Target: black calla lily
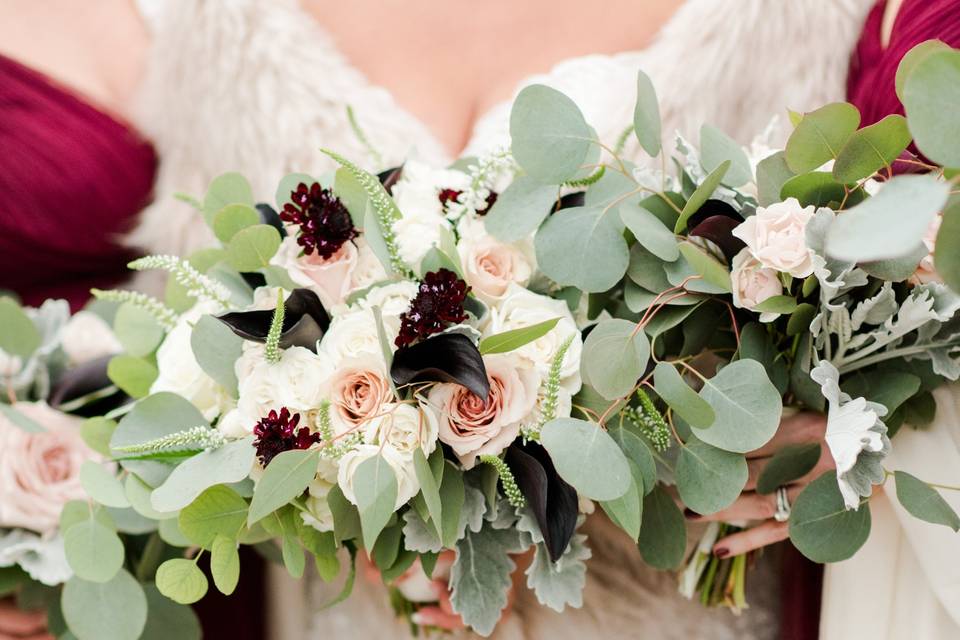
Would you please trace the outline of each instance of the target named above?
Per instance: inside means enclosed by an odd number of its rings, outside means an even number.
[[[513,474],[519,488],[536,519],[543,535],[545,545],[551,560],[555,562],[563,555],[575,531],[578,514],[578,497],[575,489],[558,475],[548,453],[540,444],[531,441],[523,445],[514,442],[506,451],[505,461]]]
[[[299,288],[294,290],[284,303],[285,310],[283,328],[280,341],[281,348],[296,346],[305,347],[315,351],[316,345],[330,324],[330,319],[319,298],[314,292],[307,289]],[[256,342],[265,342],[274,313],[273,309],[227,313],[217,318],[227,325],[233,332],[244,339]]]
[[[485,399],[489,393],[489,382],[482,358],[478,348],[470,338],[460,333],[440,333],[412,345],[399,348],[394,354],[391,370],[391,377],[396,385],[400,386],[415,382],[448,382],[460,384],[478,396]]]
[[[744,242],[732,234],[733,229],[743,222],[739,219],[734,219],[724,215],[715,215],[705,219],[690,230],[688,235],[704,238],[713,242],[723,251],[725,257],[729,261],[742,249],[746,246]]]
[[[55,381],[48,399],[49,406],[58,409],[71,402],[85,398],[84,406],[74,409],[70,412],[85,417],[102,415],[125,403],[129,398],[125,393],[119,390],[110,391],[113,384],[106,373],[111,356],[104,356],[65,370]]]

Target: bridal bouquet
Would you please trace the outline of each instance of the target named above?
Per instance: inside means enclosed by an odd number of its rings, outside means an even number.
[[[529,86],[518,95],[511,116],[511,147],[440,169],[412,161],[376,176],[330,150],[340,168],[329,176],[287,175],[276,192],[276,208],[259,204],[241,175],[221,175],[196,206],[220,242],[189,257],[151,256],[132,262],[133,269],[164,269],[172,275],[164,302],[131,292],[99,293],[137,311],[138,323],[115,328],[130,346],[110,362],[110,378],[136,401],[119,410],[108,444],[120,478],[143,489],[129,499],[137,512],[155,521],[159,538],[176,548],[147,579],[175,603],[194,603],[209,589],[201,558],[221,593],[232,593],[241,570],[237,546],[275,542],[288,572],[301,577],[309,556],[324,580],[336,576],[346,555],[347,597],[358,552],[370,557],[387,584],[414,571],[432,575],[442,550],[456,552],[449,574],[451,608],[479,634],[491,633],[507,603],[515,554],[532,553],[525,582],[544,606],[581,606],[589,546],[578,525],[598,504],[657,569],[676,569],[687,559],[686,521],[676,499],[699,515],[721,512],[748,484],[747,454],[771,442],[785,413],[804,407],[828,412],[827,445],[837,466],[791,498],[785,487],[814,470],[822,454],[819,445],[783,447],[766,460],[755,490],[778,494],[793,544],[815,561],[849,558],[867,540],[871,488],[895,474],[897,498],[918,518],[958,528],[960,521],[931,484],[883,465],[895,429],[932,420],[931,388],[960,376],[960,232],[953,194],[960,157],[946,88],[955,85],[960,53],[927,44],[904,59],[900,87],[908,112],[862,128],[856,108],[840,103],[793,117],[795,128],[784,150],[743,149],[712,126],[702,127],[698,147],[678,136],[676,155],[664,151],[656,97],[648,77],[640,73],[634,121],[615,145],[602,144],[573,101],[547,86]],[[718,559],[695,550],[684,573],[685,591],[742,607],[745,558]],[[80,640],[97,637],[97,618],[120,638],[137,638],[142,621],[128,613],[119,575],[97,586],[111,615],[93,604],[70,627]],[[626,149],[637,145],[659,163],[631,164]],[[110,484],[90,485],[93,503],[110,504]],[[409,614],[421,605],[401,600],[397,608]]]
[[[97,302],[71,316],[66,300],[47,300],[38,308],[21,307],[13,298],[3,296],[0,300],[0,526],[0,596],[15,596],[20,607],[47,610],[49,632],[59,635],[67,631],[66,623],[86,601],[66,597],[62,611],[59,593],[75,592],[74,586],[83,581],[93,585],[117,575],[117,583],[146,597],[137,580],[122,568],[125,550],[131,563],[143,563],[147,552],[138,536],[154,528],[154,522],[130,509],[123,487],[117,483],[108,445],[111,421],[98,416],[121,404],[127,397],[108,379],[107,368],[110,358],[133,345],[118,339],[108,324],[114,320],[122,327],[138,316],[138,309],[119,309]],[[101,497],[99,506],[87,502],[90,491]],[[101,486],[114,487],[112,491],[96,491]],[[132,477],[126,487],[139,486]]]

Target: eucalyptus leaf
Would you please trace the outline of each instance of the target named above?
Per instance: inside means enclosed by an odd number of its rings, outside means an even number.
[[[638,470],[642,475],[642,487],[644,494],[649,494],[657,484],[657,473],[656,464],[650,447],[637,435],[624,427],[616,426],[611,428],[609,432],[611,436],[617,443],[631,464],[631,470]],[[637,482],[639,488],[641,488],[641,483]]]
[[[109,362],[107,372],[109,379],[123,391],[134,398],[142,398],[149,394],[151,386],[156,379],[159,373],[156,366],[145,359],[129,355],[119,355],[112,358]]]
[[[815,468],[821,456],[821,448],[819,442],[788,445],[778,450],[766,464],[759,475],[755,492],[762,494],[772,494],[780,487],[791,483],[804,476]]]
[[[491,335],[482,339],[479,345],[480,354],[484,355],[510,352],[536,340],[550,332],[561,319],[558,317],[528,326]]]
[[[908,473],[901,471],[894,472],[898,502],[912,515],[927,522],[944,525],[956,532],[960,529],[960,517],[953,508],[933,487]]]
[[[936,271],[955,292],[960,292],[960,199],[954,199],[948,205],[943,214],[941,226],[936,239],[934,258]]]
[[[716,419],[708,429],[692,428],[698,439],[717,448],[736,453],[745,453],[758,448],[770,440],[778,428],[782,409],[782,402],[780,394],[770,380],[764,367],[756,360],[738,360],[725,366],[712,378],[705,381],[699,395],[714,409]]]
[[[77,577],[91,582],[105,583],[114,578],[123,565],[124,557],[124,549],[123,544],[117,534],[92,517],[85,521],[70,527],[64,535],[64,548],[68,564]]]
[[[204,315],[197,321],[192,330],[190,340],[192,352],[200,368],[236,398],[238,383],[235,371],[235,363],[242,353],[243,340],[222,322],[212,316]]]
[[[633,120],[635,134],[642,148],[652,157],[657,156],[661,150],[661,119],[656,91],[650,78],[641,69],[638,73],[637,84],[637,100],[635,104]]]
[[[912,138],[905,118],[897,114],[891,114],[876,123],[856,131],[848,140],[840,152],[832,170],[833,176],[838,182],[849,184],[871,176],[882,168],[890,166],[911,142]]]
[[[254,200],[251,186],[244,176],[235,172],[229,172],[221,175],[213,179],[209,186],[203,202],[203,212],[208,224],[212,223],[213,217],[218,211],[231,204],[241,204],[253,206]]]
[[[679,234],[686,230],[688,221],[707,201],[721,184],[731,165],[730,160],[726,160],[721,163],[705,177],[703,181],[694,191],[683,207],[674,227],[674,232]]]
[[[147,619],[147,600],[142,587],[127,571],[121,570],[110,580],[103,583],[89,582],[75,576],[64,585],[61,600],[61,607],[64,618],[70,630],[78,640],[139,640]]]
[[[623,496],[629,489],[632,477],[628,461],[618,445],[600,425],[572,418],[557,418],[547,423],[541,433],[541,443],[547,451],[561,478],[574,487],[579,494],[595,500],[612,500]]]
[[[219,448],[204,451],[188,459],[175,468],[168,478],[151,495],[151,505],[157,510],[163,512],[178,511],[194,501],[204,490],[215,485],[239,482],[248,476],[253,466],[255,451],[251,436],[236,441],[230,442]]]
[[[252,524],[260,520],[302,494],[316,476],[319,457],[319,449],[295,450],[282,452],[274,457],[266,467],[255,489],[248,516],[248,524]]]
[[[523,89],[514,100],[510,117],[510,132],[513,156],[521,167],[533,178],[545,184],[559,184],[574,177],[586,159],[593,142],[594,135],[576,104],[568,97],[555,89],[542,85],[530,85]]]
[[[202,599],[208,589],[208,582],[205,576],[194,560],[175,558],[166,561],[159,566],[156,575],[156,586],[163,595],[180,604],[191,604]]]
[[[916,64],[932,53],[951,49],[948,45],[939,40],[928,40],[916,45],[908,51],[901,59],[896,72],[895,79],[895,90],[898,97],[902,103],[904,99],[904,88],[906,81]]]
[[[758,192],[758,205],[767,206],[781,201],[781,191],[785,183],[796,175],[787,165],[784,152],[779,151],[759,161],[756,169]]]
[[[614,523],[631,537],[635,541],[639,538],[642,516],[642,500],[644,495],[643,476],[636,464],[628,460],[631,470],[633,479],[626,494],[613,500],[600,502],[601,506]]]
[[[811,112],[805,113],[788,140],[785,149],[785,159],[789,168],[797,174],[815,170],[829,160],[837,158],[842,148],[857,129],[860,123],[860,115],[855,106],[845,103],[832,103]]]
[[[779,200],[786,200],[790,198],[796,198],[803,207],[807,206],[839,208],[839,203],[846,201],[847,208],[854,203],[854,196],[849,196],[844,184],[838,182],[830,172],[822,171],[814,171],[794,176],[786,181],[781,188]]]
[[[680,497],[684,504],[692,510],[703,515],[715,513],[727,507],[737,499],[746,483],[748,476],[747,462],[743,455],[720,450],[693,438],[681,448],[675,469],[676,482]]]
[[[672,363],[659,362],[654,371],[654,384],[658,395],[682,418],[692,427],[703,429],[709,428],[715,420],[715,415],[711,406],[692,389],[688,385]]]
[[[396,475],[389,463],[379,454],[362,462],[355,471],[353,481],[355,495],[360,517],[364,546],[367,550],[372,550],[376,540],[394,512],[398,488]]]
[[[240,230],[232,237],[226,247],[228,260],[231,266],[241,272],[253,271],[269,265],[270,260],[279,248],[281,241],[279,232],[271,225],[257,224]]]
[[[217,485],[207,489],[179,513],[179,530],[195,544],[210,550],[217,537],[224,537],[235,541],[246,523],[248,508],[247,502],[234,491],[225,485]]]
[[[753,179],[753,174],[749,160],[744,150],[739,144],[717,128],[704,124],[700,130],[700,144],[701,162],[705,170],[709,172],[716,170],[724,161],[730,161],[730,167],[724,176],[723,183],[734,188],[742,186]]]
[[[94,417],[86,420],[80,425],[80,435],[86,445],[96,452],[106,457],[112,456],[109,443],[118,424],[114,421],[103,417]]]
[[[625,200],[619,207],[621,219],[640,244],[653,254],[662,260],[669,262],[676,260],[679,255],[676,238],[671,230],[667,228],[659,218],[632,200]]]
[[[211,550],[210,567],[215,586],[222,594],[229,595],[233,593],[238,583],[240,571],[240,561],[236,540],[219,534],[213,540]]]
[[[125,351],[131,355],[141,357],[151,354],[161,342],[164,336],[164,330],[151,313],[131,303],[125,303],[120,305],[114,318],[113,328],[116,336]]]
[[[679,243],[679,251],[692,267],[694,271],[702,277],[704,281],[719,288],[729,292],[732,288],[729,268],[690,242],[685,241]]]
[[[919,244],[936,214],[940,212],[947,201],[950,189],[949,185],[938,180],[933,175],[900,175],[888,181],[878,194],[837,217],[828,230],[825,249],[830,257],[853,262],[877,260],[900,257],[909,253]],[[903,215],[903,211],[911,211],[910,216]]]
[[[154,584],[146,584],[144,588],[148,603],[148,612],[146,624],[140,640],[168,640],[173,637],[179,640],[201,640],[201,629],[198,617],[189,606],[181,605],[172,601],[161,594]]]
[[[218,240],[225,244],[229,243],[234,236],[241,230],[260,223],[260,214],[251,206],[243,204],[230,204],[213,214],[211,226]]]
[[[0,325],[4,328],[0,333],[0,350],[12,355],[25,359],[29,357],[40,346],[41,338],[39,331],[23,310],[11,297],[0,297]]]
[[[960,51],[947,49],[940,51],[931,51],[916,62],[910,71],[903,86],[902,97],[910,130],[918,149],[930,160],[945,167],[960,168],[960,120],[955,107],[960,101]]]
[[[646,369],[650,353],[649,343],[644,333],[638,330],[634,323],[620,319],[608,319],[599,323],[587,337],[583,347],[582,366],[593,388],[604,397],[611,400],[628,394]]]
[[[575,286],[585,292],[597,292],[609,290],[623,277],[629,263],[629,251],[623,237],[619,219],[615,214],[600,207],[574,207],[561,210],[548,218],[535,237],[535,246],[538,266],[548,276],[559,284]]]
[[[668,570],[676,568],[683,560],[686,548],[686,523],[683,515],[671,497],[662,486],[658,485],[645,497],[643,504],[643,518],[638,545],[643,560],[649,565],[657,569]]]
[[[861,504],[858,510],[847,510],[838,485],[836,474],[831,471],[820,476],[806,487],[797,498],[793,506],[789,523],[789,536],[795,547],[809,559],[819,563],[838,562],[852,557],[868,538],[871,526],[871,516],[868,504]]]
[[[125,508],[130,506],[123,486],[118,478],[99,464],[88,459],[81,465],[79,477],[81,485],[90,497],[100,504],[111,507]]]
[[[558,197],[558,189],[554,186],[544,185],[531,177],[520,175],[498,196],[493,206],[484,218],[486,231],[502,242],[514,242],[525,238],[535,231],[547,216]]]
[[[417,447],[414,451],[413,456],[414,468],[417,479],[420,484],[421,492],[432,523],[438,535],[442,535],[441,527],[442,519],[442,503],[440,493],[440,484],[434,474],[426,457],[421,448]],[[434,453],[439,455],[442,463],[442,452],[439,445]]]

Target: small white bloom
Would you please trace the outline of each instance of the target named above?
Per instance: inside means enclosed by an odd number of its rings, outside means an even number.
[[[151,393],[170,392],[180,395],[197,407],[207,420],[213,420],[229,403],[229,397],[225,390],[199,366],[194,356],[191,344],[192,326],[200,316],[199,310],[182,315],[174,329],[170,331],[157,351],[157,363],[159,374],[150,389]]]
[[[383,406],[379,415],[368,421],[364,426],[364,439],[368,444],[389,445],[399,453],[412,459],[413,453],[418,447],[428,457],[436,447],[438,436],[438,420],[434,411],[422,411],[419,407],[408,404],[389,404]]]
[[[281,359],[277,364],[262,360],[254,365],[248,374],[240,379],[238,406],[242,418],[231,418],[229,425],[242,424],[236,421],[241,419],[249,434],[257,420],[267,415],[270,411],[286,407],[292,412],[304,412],[318,407],[322,401],[321,389],[333,371],[333,365],[326,359],[303,347],[291,347],[282,351]]]
[[[814,272],[813,251],[807,246],[805,230],[807,224],[814,215],[816,209],[812,206],[802,207],[796,198],[789,198],[785,201],[773,204],[767,207],[758,207],[756,213],[733,230],[733,235],[744,241],[753,257],[764,267],[787,273],[798,278],[805,278]]]
[[[408,264],[415,267],[431,248],[440,242],[442,230],[451,228],[439,197],[441,190],[449,188],[460,192],[469,186],[469,176],[458,171],[434,168],[417,161],[409,161],[404,166],[402,177],[393,188],[393,197],[402,215],[401,219],[394,222],[393,227],[401,257]]]
[[[87,311],[79,311],[70,318],[63,330],[61,335],[62,347],[72,365],[76,365],[91,361],[101,357],[117,354],[122,351],[122,346],[107,322],[93,312]]]
[[[368,311],[376,306],[380,308],[382,316],[386,318],[397,318],[408,309],[411,301],[418,293],[418,285],[415,281],[404,280],[397,282],[375,287],[365,294],[363,298],[356,302],[355,307],[360,310]]]
[[[391,446],[384,446],[368,444],[362,444],[347,453],[340,459],[337,482],[348,501],[357,505],[353,482],[357,468],[364,462],[381,454],[395,474],[398,488],[394,509],[398,509],[416,495],[420,489],[413,466],[412,459],[402,454]]]
[[[512,330],[528,327],[555,318],[561,318],[556,326],[543,336],[512,351],[526,364],[533,367],[544,378],[549,371],[554,356],[565,341],[572,338],[572,342],[565,355],[561,370],[561,384],[571,395],[575,395],[581,388],[580,365],[582,339],[569,309],[564,301],[537,294],[515,284],[510,286],[502,301],[490,309],[490,319],[483,331],[484,337]]]
[[[304,523],[322,532],[333,531],[334,527],[333,515],[329,505],[327,497],[334,484],[321,479],[316,479],[309,485],[307,498],[304,502],[305,511],[300,514]]]
[[[853,399],[839,388],[839,370],[829,361],[821,361],[810,373],[811,379],[821,385],[821,390],[828,403],[827,429],[825,439],[835,463],[839,487],[847,509],[855,509],[859,507],[861,496],[870,496],[870,483],[865,481],[874,478],[882,482],[883,474],[882,469],[864,469],[855,478],[851,475],[859,461],[879,466],[879,460],[861,459],[861,454],[885,454],[889,446],[885,426],[880,419],[887,411],[884,407],[860,397]]]

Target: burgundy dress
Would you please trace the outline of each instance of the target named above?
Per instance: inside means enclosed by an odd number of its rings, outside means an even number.
[[[101,111],[38,72],[0,54],[0,289],[16,292],[26,304],[35,305],[50,297],[66,298],[75,310],[88,300],[90,287],[109,287],[127,277],[126,263],[134,256],[121,243],[121,236],[132,226],[135,215],[149,202],[158,161],[152,146],[127,125]]]
[[[895,75],[899,64],[905,53],[921,42],[932,39],[938,39],[955,48],[960,47],[960,0],[905,0],[896,16],[888,45],[884,46],[882,40],[882,23],[887,4],[886,0],[882,0],[873,7],[866,20],[863,31],[851,58],[847,84],[847,100],[858,107],[862,115],[862,126],[872,124],[891,114],[904,114],[904,109],[895,92]],[[818,637],[822,574],[822,568],[805,559],[791,546],[784,554],[782,591],[781,640],[813,640]]]

